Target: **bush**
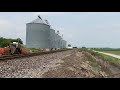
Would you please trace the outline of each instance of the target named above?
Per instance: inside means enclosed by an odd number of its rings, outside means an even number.
[[[35,53],[40,52],[40,49],[32,48],[26,48],[32,51],[32,53]]]
[[[120,66],[120,59],[116,58],[113,57],[108,55],[102,54],[97,52],[89,51],[91,54],[99,58],[110,62],[117,65],[119,64]]]
[[[0,47],[2,48],[7,47],[10,43],[14,42],[18,42],[19,40],[19,43],[23,44],[23,42],[20,38],[14,39],[8,39],[1,37],[0,40]]]

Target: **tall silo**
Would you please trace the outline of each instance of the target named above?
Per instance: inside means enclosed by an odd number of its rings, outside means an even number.
[[[64,47],[65,43],[64,40],[62,40],[62,48],[66,48]]]
[[[62,48],[62,37],[60,35],[60,48]]]
[[[50,38],[51,48],[55,48],[55,30],[54,29],[50,29]]]
[[[58,42],[59,36],[56,32],[55,34],[55,48],[58,48]]]
[[[60,37],[58,31],[56,33],[56,48],[60,48]]]
[[[50,44],[50,38],[49,40],[50,34],[50,25],[46,24],[39,15],[38,18],[35,20],[31,22],[26,24],[26,47],[29,48],[50,48],[51,47]]]
[[[63,48],[67,48],[66,47],[67,42],[64,40],[63,41]]]
[[[63,49],[64,47],[64,40],[62,38],[62,45],[61,45]]]
[[[61,38],[60,33],[58,30],[56,33],[57,35],[56,39],[57,37],[57,48],[60,48],[60,42]]]
[[[64,47],[65,49],[67,45],[67,41],[64,40]]]
[[[58,34],[58,48],[60,48],[60,36]]]
[[[57,48],[57,36],[56,31],[54,37],[55,35],[55,43],[54,41],[55,45],[54,43],[54,48]]]
[[[54,33],[53,37],[54,35],[53,39],[54,43],[53,44],[53,48],[55,48],[56,47],[55,42],[55,34],[56,34],[54,29]]]

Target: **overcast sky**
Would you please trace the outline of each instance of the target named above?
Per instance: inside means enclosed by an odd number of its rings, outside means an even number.
[[[0,37],[11,38],[21,38],[26,44],[26,23],[30,22],[37,18],[37,15],[40,15],[43,19],[47,19],[51,25],[53,29],[61,31],[59,32],[64,35],[64,39],[73,46],[77,46],[80,47],[84,46],[89,47],[107,47],[116,48],[120,48],[120,13],[118,12],[0,12]]]

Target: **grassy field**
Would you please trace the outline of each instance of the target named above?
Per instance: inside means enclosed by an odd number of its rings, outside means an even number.
[[[94,56],[96,56],[96,57],[101,59],[104,60],[111,62],[111,63],[116,65],[120,65],[120,59],[115,58],[111,56],[106,55],[96,52],[94,52],[90,50],[84,49],[86,50],[80,49],[81,51],[85,51],[90,53]],[[120,50],[110,50],[112,51],[108,50],[96,50],[99,51],[111,53],[118,54],[120,55]]]
[[[103,54],[97,52],[89,51],[88,52],[97,57],[110,62],[117,65],[120,65],[120,59],[114,58],[114,57]],[[108,53],[113,52],[115,54],[114,52],[118,52],[116,51],[104,51],[106,52],[110,52]],[[119,50],[119,54],[120,56],[120,52]]]
[[[100,51],[113,54],[120,55],[120,49],[108,49],[104,48],[106,49],[95,49],[93,50]]]
[[[120,51],[102,51],[104,52],[113,54],[120,55]]]

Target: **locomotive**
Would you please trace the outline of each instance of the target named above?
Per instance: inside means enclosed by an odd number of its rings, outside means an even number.
[[[26,50],[28,49],[24,48],[23,44],[21,44],[17,42],[12,42],[14,43],[10,43],[7,47],[3,48],[0,48],[0,56],[7,55],[20,54],[25,54],[34,53],[30,50]],[[60,48],[53,48],[49,49],[47,48],[43,48],[45,49],[40,49],[40,52],[44,51],[43,52],[51,51],[60,50]]]
[[[0,55],[9,55],[12,54],[10,55],[15,54],[25,54],[29,53],[29,51],[24,49],[23,50],[23,45],[17,42],[12,42],[14,43],[10,43],[7,47],[3,48],[0,48]]]
[[[21,54],[22,52],[22,45],[20,43],[14,42],[12,43],[10,43],[8,47],[10,48],[10,52],[9,50],[10,54]]]

